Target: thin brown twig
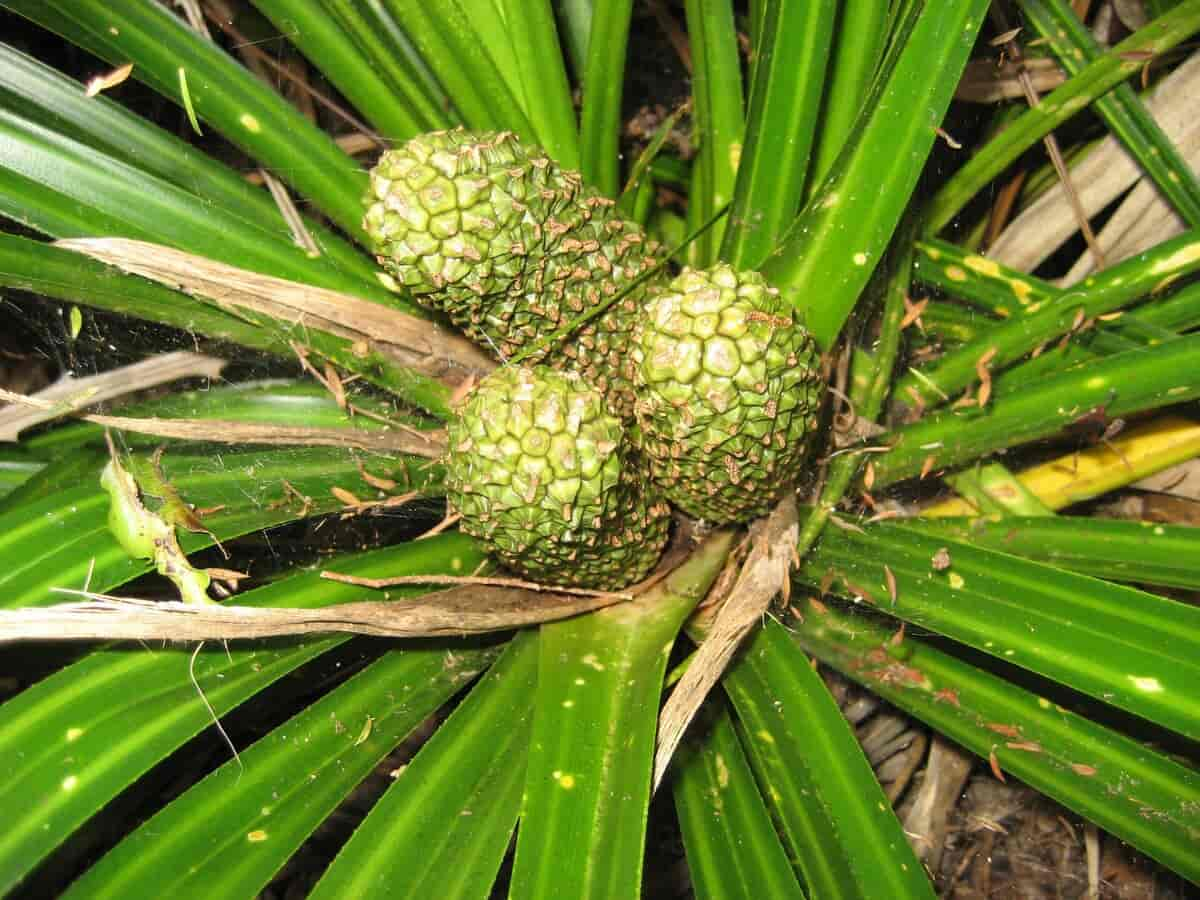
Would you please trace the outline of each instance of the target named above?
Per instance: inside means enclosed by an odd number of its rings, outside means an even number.
[[[295,203],[286,187],[276,178],[264,169],[260,169],[264,181],[285,223],[288,227],[295,244],[306,252],[309,257],[317,257],[321,255],[320,249],[309,232]]]
[[[1042,140],[1077,220],[1080,230],[1095,260],[1097,269],[1105,268],[1106,261],[1070,175],[1055,135],[1051,131]],[[1017,75],[1029,106],[1035,108],[1040,105],[1040,99],[1024,63],[1024,54],[1014,32],[1008,32],[1012,35],[1004,44],[1006,52],[1017,67]],[[993,5],[990,12],[1002,30],[1008,30],[1003,12],[998,5]]]
[[[693,66],[689,40],[686,33],[679,25],[675,18],[662,0],[647,0],[646,5],[674,49],[682,64],[690,75],[693,70]]]
[[[32,396],[16,394],[23,399],[11,401],[14,405],[0,409],[0,441],[16,441],[23,430],[97,404],[178,379],[194,377],[217,378],[226,362],[220,359],[186,351],[179,351],[151,357],[136,363],[82,378],[66,377]]]
[[[328,580],[376,589],[380,589],[400,585],[414,585],[425,584],[447,586],[464,586],[475,585],[513,588],[541,592],[549,592],[581,596],[602,597],[618,600],[631,600],[634,596],[627,592],[613,592],[591,589],[554,586],[519,579],[499,577],[422,575],[416,576],[396,576],[384,578],[366,578],[325,570],[320,573],[321,578]]]

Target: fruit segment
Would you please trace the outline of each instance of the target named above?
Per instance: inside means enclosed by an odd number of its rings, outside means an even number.
[[[671,502],[690,515],[714,524],[742,521],[764,513],[797,479],[808,456],[824,392],[816,344],[761,275],[721,265],[703,271],[687,269],[667,286],[652,289],[637,323],[634,337],[636,438],[653,478]]]
[[[635,465],[622,421],[607,411],[605,397],[576,374],[539,367],[503,367],[482,381],[465,401],[459,417],[449,426],[446,487],[450,509],[462,515],[461,529],[481,540],[504,565],[525,577],[544,584],[617,590],[644,578],[656,565],[669,534],[670,508]]]

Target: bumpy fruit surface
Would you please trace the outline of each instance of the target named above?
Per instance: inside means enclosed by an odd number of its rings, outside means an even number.
[[[579,173],[561,169],[538,147],[521,144],[512,134],[453,131],[424,134],[383,155],[372,171],[364,224],[382,268],[424,305],[444,312],[480,345],[505,360],[607,301],[654,264],[653,252],[639,227],[618,217],[612,202],[584,187]],[[631,365],[625,352],[640,299],[631,294],[573,333],[559,346],[551,346],[528,360],[576,370],[609,395],[621,415],[632,413]]]
[[[666,542],[671,510],[633,465],[622,422],[607,411],[604,396],[587,386],[579,375],[545,368],[503,367],[482,381],[465,402],[457,420],[449,426],[446,487],[451,508],[462,515],[460,528],[481,540],[500,561],[523,576],[542,583],[616,590],[641,579],[653,569]]]
[[[763,513],[797,478],[809,450],[823,394],[818,355],[812,339],[761,276],[721,265],[702,271],[688,269],[649,298],[638,324],[634,353],[638,366],[637,440],[649,464],[651,475],[672,502],[691,515],[713,523],[741,521]]]

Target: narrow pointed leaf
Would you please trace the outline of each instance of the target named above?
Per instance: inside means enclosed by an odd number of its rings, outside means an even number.
[[[243,218],[249,218],[288,246],[294,241],[277,205],[265,189],[251,185],[241,174],[104,96],[87,97],[82,85],[9,46],[0,44],[0,106],[157,178],[167,181],[209,206],[217,206]],[[362,252],[309,217],[304,217],[305,227],[325,257],[331,258],[346,275],[355,275],[370,288],[376,288],[375,266]]]
[[[808,651],[984,759],[994,756],[997,766],[1193,881],[1200,880],[1200,857],[1195,852],[1196,833],[1200,826],[1200,774],[1139,741],[1119,734],[911,636],[893,648],[890,631],[865,617],[831,606],[819,609],[809,605],[802,620],[792,624],[797,641]]]
[[[535,141],[534,131],[522,108],[520,98],[514,96],[496,62],[475,31],[465,10],[463,0],[446,0],[435,5],[410,2],[406,0],[385,0],[385,7],[407,34],[425,62],[432,70],[468,126],[475,129],[515,131],[523,140]]]
[[[324,133],[249,72],[159,4],[145,0],[112,4],[99,0],[4,0],[5,6],[76,43],[114,65],[134,62],[133,76],[181,106],[188,103],[202,122],[208,123],[316,205],[356,240],[361,235],[362,198],[367,182],[366,174]]]
[[[390,90],[395,91],[405,107],[420,124],[419,131],[447,128],[456,123],[457,119],[439,86],[402,31],[383,6],[381,0],[367,0],[357,3],[347,3],[336,0],[322,0],[322,6],[326,13],[336,19]],[[315,63],[324,70],[324,59],[318,56]],[[399,140],[399,135],[386,134],[391,141]]]
[[[686,5],[688,31],[692,55],[692,91],[695,129],[699,147],[692,165],[692,175],[687,212],[688,232],[695,232],[731,201],[743,149],[744,123],[741,68],[732,3],[727,0],[690,0]],[[722,219],[693,242],[688,251],[690,264],[702,268],[714,263],[728,219]]]
[[[720,257],[738,269],[758,269],[795,218],[803,198],[817,126],[837,7],[835,0],[815,0],[805,3],[790,3],[785,0],[766,0],[746,116],[745,143],[738,169],[736,187]]]
[[[6,892],[43,857],[140,775],[213,722],[190,679],[190,651],[130,649],[101,650],[58,672],[0,706],[0,758],[4,776],[0,789],[0,799],[9,809],[34,804],[44,814],[25,817],[0,834],[0,890]],[[215,714],[220,716],[295,668],[349,638],[339,636],[229,652],[217,646],[201,651],[194,665],[194,674]],[[473,569],[483,558],[471,540],[453,535],[365,554],[357,559],[339,560],[338,570],[369,577],[401,573],[439,573]],[[320,606],[365,599],[366,590],[321,578],[310,570],[242,595],[238,603],[267,606]]]
[[[586,68],[582,78],[583,99],[580,114],[580,167],[585,180],[600,190],[602,194],[615,198],[620,190],[619,142],[626,53],[633,0],[607,0],[595,4],[592,11]]]
[[[632,898],[639,896],[657,716],[667,656],[684,617],[701,598],[719,572],[733,535],[719,531],[679,568],[636,600],[568,621],[542,626],[538,683],[524,799],[511,891],[515,897]]]
[[[137,896],[190,896],[252,897],[262,890],[287,859],[404,737],[490,663],[495,651],[466,644],[439,644],[392,650],[242,752],[239,760],[229,760],[146,822],[97,863],[63,896],[73,898],[123,898]]]
[[[421,112],[409,106],[397,88],[359,48],[336,16],[330,16],[323,4],[305,0],[256,0],[255,5],[304,56],[317,67],[380,133],[395,141],[405,140],[433,126]],[[343,3],[338,5],[351,8],[354,4]]]
[[[65,600],[54,588],[84,589],[104,592],[153,568],[151,561],[130,558],[108,526],[110,499],[98,480],[106,457],[91,455],[93,471],[82,473],[75,485],[0,514],[0,607],[43,606]],[[223,451],[218,454],[166,452],[160,461],[166,478],[183,500],[200,509],[220,508],[203,521],[220,539],[227,539],[307,515],[317,515],[341,508],[343,503],[329,492],[335,485],[369,496],[370,487],[362,480],[357,457],[353,453],[319,448],[262,451]],[[374,474],[420,487],[438,475],[424,460],[393,460],[386,466],[381,456],[370,467]],[[204,533],[180,533],[180,545],[186,553],[211,545],[213,539]],[[148,451],[132,456],[124,465],[140,478],[152,473]],[[307,508],[299,495],[310,498]],[[285,480],[296,493],[285,488]]]
[[[672,764],[672,788],[693,887],[699,900],[722,898],[782,898],[803,896],[800,886],[768,811],[723,702],[718,713],[710,720],[702,719],[693,725],[694,738],[683,742]]]
[[[227,208],[200,203],[192,192],[10,111],[0,109],[0,184],[10,182],[20,190],[16,196],[0,195],[0,213],[54,237],[127,237],[164,244],[262,273],[351,293],[422,316],[418,308],[361,275],[344,272],[335,259],[313,258],[274,229],[263,226],[254,207]]]
[[[987,144],[943,185],[929,205],[925,222],[927,233],[934,234],[942,230],[967,202],[1036,142],[1113,88],[1142,70],[1148,58],[1158,56],[1185,40],[1200,29],[1200,4],[1186,2],[1151,22],[1112,48],[1045,97],[1039,105],[1025,112]]]
[[[1139,348],[1070,369],[998,398],[993,398],[986,408],[942,409],[916,423],[898,429],[890,439],[893,450],[874,459],[877,487],[917,475],[928,465],[939,469],[982,457],[988,453],[1055,434],[1092,411],[1102,407],[1110,418],[1191,400],[1200,394],[1200,336],[1189,335],[1162,345],[1150,354]]]
[[[504,23],[511,38],[516,61],[526,98],[526,110],[539,142],[563,168],[578,170],[580,157],[578,128],[563,56],[550,0],[503,0]]]
[[[1000,553],[891,525],[873,527],[863,534],[830,531],[805,563],[803,578],[817,584],[832,570],[839,594],[859,596],[885,612],[1055,681],[1194,739],[1200,736],[1200,708],[1194,687],[1200,680],[1200,608]],[[932,561],[944,549],[951,565],[940,569]]]
[[[781,627],[771,619],[753,636],[740,659],[723,680],[736,711],[742,742],[810,895],[824,898],[933,897],[932,888],[851,729],[820,677]]]
[[[1004,323],[988,329],[976,339],[945,355],[918,375],[911,373],[897,383],[897,396],[930,404],[942,402],[978,379],[977,368],[981,357],[988,353],[988,365],[997,371],[1011,364],[1038,346],[1068,333],[1075,323],[1120,309],[1148,293],[1164,290],[1170,283],[1200,269],[1200,230],[1193,230],[1164,242],[1154,248],[1089,277],[1079,286],[1082,290],[1064,291]]]
[[[944,0],[914,5],[896,29],[894,62],[880,78],[837,164],[764,265],[764,273],[805,316],[820,345],[830,347],[880,259],[910,199],[986,10],[988,0]]]
[[[1157,584],[1200,591],[1200,528],[1135,521],[1122,521],[1073,517],[1024,517],[911,520],[909,526],[932,535],[944,535],[955,540],[1042,562],[1094,577],[1125,582]]]
[[[538,643],[536,630],[519,633],[471,693],[398,776],[397,781],[371,811],[310,895],[316,899],[384,894],[395,897],[487,900],[516,823],[522,792],[537,677]]]

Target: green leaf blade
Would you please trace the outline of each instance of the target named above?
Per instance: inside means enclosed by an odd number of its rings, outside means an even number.
[[[160,811],[96,864],[66,893],[66,897],[111,898],[154,895],[252,896],[262,889],[284,862],[365,776],[418,724],[491,661],[492,651],[468,646],[449,645],[391,651],[241,753],[240,760],[230,760]]]
[[[0,837],[0,890],[8,891],[42,858],[130,783],[213,721],[192,683],[191,671],[218,717],[310,659],[349,639],[340,636],[305,640],[291,646],[227,651],[215,646],[200,653],[193,668],[187,650],[149,652],[139,649],[99,651],[43,680],[0,707],[1,800],[12,809],[35,800],[46,815],[25,817]],[[470,570],[483,559],[469,539],[453,535],[339,561],[338,569],[371,578],[387,574],[450,571],[455,564]],[[305,572],[245,594],[238,601],[247,605],[312,607],[364,599],[364,589],[319,578],[318,572]]]
[[[799,868],[809,895],[828,898],[933,897],[932,888],[847,722],[817,674],[778,624],[770,620],[751,640],[742,657],[725,676],[724,684],[737,712],[742,742]]]
[[[487,900],[516,822],[521,800],[537,675],[538,643],[536,630],[518,633],[501,657],[407,767],[340,852],[311,895],[316,900],[387,893],[392,897],[432,897]]]
[[[810,604],[803,618],[791,624],[798,642],[809,652],[986,760],[994,755],[996,765],[1195,882],[1200,879],[1200,859],[1195,852],[1196,833],[1200,827],[1200,775],[1140,742],[1105,728],[911,636],[888,655],[891,636],[887,629],[863,616],[832,606],[817,609]]]
[[[984,16],[988,0],[955,0],[948,2],[913,4],[913,16],[900,31],[903,44],[894,64],[865,105],[864,116],[857,122],[855,138],[844,148],[833,171],[785,235],[762,271],[806,318],[809,327],[823,348],[832,345],[885,249],[909,200]]]
[[[818,584],[831,569],[841,581],[840,592],[860,596],[884,612],[943,635],[1196,740],[1200,733],[1200,704],[1196,703],[1194,685],[1200,682],[1200,609],[1161,597],[1074,574],[1053,567],[919,533],[901,526],[874,527],[864,534],[830,533],[804,564],[804,580]],[[931,561],[944,548],[952,564],[940,572]]]
[[[703,739],[683,742],[672,765],[672,788],[696,898],[784,898],[804,895],[778,836],[735,731],[728,711],[722,707],[711,723],[701,719],[692,728],[709,728]]]
[[[541,628],[539,674],[524,800],[511,891],[517,897],[635,898],[639,896],[655,734],[663,675],[670,647],[684,617],[701,598],[718,573],[732,536],[719,531],[688,561],[635,601]]]

